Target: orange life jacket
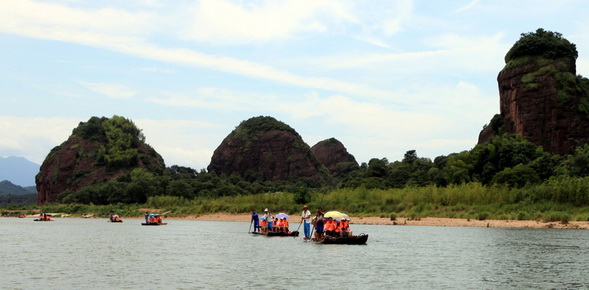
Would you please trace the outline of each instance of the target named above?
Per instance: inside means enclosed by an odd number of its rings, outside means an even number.
[[[343,230],[349,230],[349,221],[347,220],[342,222],[344,222],[344,223],[342,227]]]
[[[328,221],[325,223],[324,230],[327,231],[334,231],[335,229],[335,221]]]

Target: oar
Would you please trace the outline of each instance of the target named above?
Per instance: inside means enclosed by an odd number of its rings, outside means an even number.
[[[251,225],[252,227],[253,220],[251,220],[250,225],[248,231],[249,234],[251,231]]]
[[[298,227],[296,231],[298,232],[301,226],[302,222],[301,222]],[[293,236],[293,239],[297,237],[295,236]]]

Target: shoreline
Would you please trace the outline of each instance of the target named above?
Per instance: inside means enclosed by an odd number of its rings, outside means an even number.
[[[429,217],[414,219],[400,217],[395,220],[387,218],[375,216],[367,217],[353,217],[352,215],[350,225],[380,225],[403,226],[426,226],[449,227],[485,227],[508,228],[543,228],[566,229],[589,229],[589,221],[570,221],[565,224],[558,222],[545,222],[534,220],[494,220],[492,219],[484,220],[452,218]],[[183,217],[164,217],[164,220],[183,220],[206,221],[235,222],[249,222],[251,215],[246,214],[214,213],[212,214],[206,214],[198,216],[191,215]],[[291,223],[299,223],[301,218],[297,215],[293,215],[291,219]],[[53,218],[55,219],[78,217],[65,215],[65,216]],[[123,217],[123,219],[144,219],[141,217]],[[81,216],[78,218],[98,218],[93,216]],[[38,218],[38,215],[30,215],[25,218]],[[58,213],[53,214],[58,216]]]
[[[369,217],[353,217],[352,215],[350,225],[358,224],[367,225],[384,225],[401,226],[405,225],[414,226],[430,226],[453,227],[487,227],[510,228],[543,228],[566,229],[589,229],[589,221],[570,221],[565,224],[558,222],[545,222],[533,220],[479,220],[469,219],[449,218],[429,217],[417,219],[399,218],[393,221],[388,218],[383,218],[375,216]],[[196,216],[190,216],[178,218],[166,218],[172,220],[186,220],[209,221],[250,222],[250,214],[241,214],[215,213]],[[298,223],[300,220],[299,216],[293,216],[291,223]]]

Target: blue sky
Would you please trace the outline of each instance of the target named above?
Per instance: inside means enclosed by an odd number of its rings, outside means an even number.
[[[52,1],[0,0],[0,156],[21,156],[40,164],[51,149],[65,141],[77,124],[93,117],[120,115],[130,119],[145,133],[148,143],[160,153],[168,166],[176,164],[197,169],[206,168],[214,151],[221,142],[242,120],[261,115],[274,117],[293,127],[310,146],[333,136],[341,141],[359,162],[385,157],[392,161],[402,159],[406,150],[417,150],[418,156],[431,158],[471,149],[476,143],[480,130],[500,110],[496,77],[504,65],[504,55],[521,34],[541,28],[561,33],[578,48],[577,74],[589,75],[589,1],[377,1],[295,0],[235,1],[221,0],[189,1],[143,0],[113,1],[56,0]]]

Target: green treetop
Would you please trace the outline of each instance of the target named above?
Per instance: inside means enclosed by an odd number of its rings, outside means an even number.
[[[540,28],[535,31],[537,32],[522,33],[520,38],[507,53],[505,57],[505,62],[524,56],[541,56],[550,59],[557,59],[565,57],[568,57],[576,60],[578,56],[576,45],[563,38],[561,33],[549,31]]]

